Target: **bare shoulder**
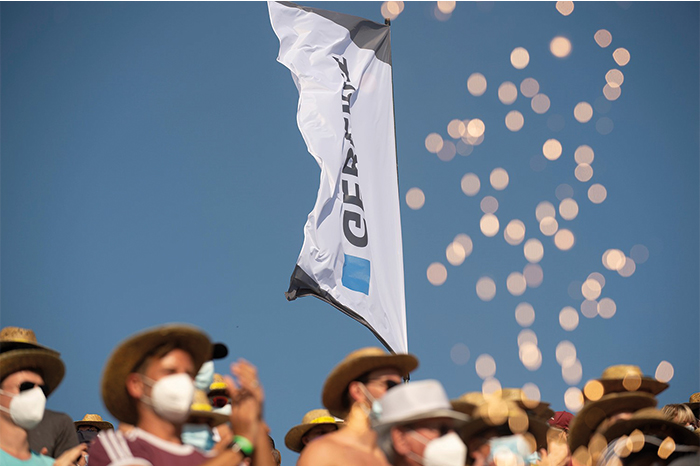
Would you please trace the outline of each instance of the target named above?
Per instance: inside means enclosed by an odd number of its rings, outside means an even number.
[[[347,443],[343,442],[343,437],[338,438],[336,432],[316,439],[307,445],[302,452],[298,460],[297,465],[306,465],[310,466],[319,465],[346,465],[347,453],[348,447]]]

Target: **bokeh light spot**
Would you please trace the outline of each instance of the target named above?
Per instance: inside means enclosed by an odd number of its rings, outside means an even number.
[[[425,201],[425,197],[424,192],[419,188],[415,187],[408,190],[406,194],[406,202],[409,207],[414,210],[421,209],[424,205]]]
[[[567,292],[569,296],[570,297],[575,300],[582,300],[583,298],[581,291],[582,282],[580,281],[572,281],[567,288]]]
[[[553,217],[547,216],[542,219],[539,226],[540,230],[544,235],[549,236],[555,235],[558,230],[558,224],[557,220]]]
[[[556,4],[556,8],[558,12],[564,16],[568,16],[569,15],[573,12],[574,8],[574,2],[572,1],[557,1]]]
[[[619,87],[623,84],[624,80],[624,75],[620,70],[616,69],[611,69],[606,73],[605,78],[608,85],[613,88]]]
[[[534,323],[535,319],[535,311],[532,305],[526,302],[522,302],[516,306],[515,313],[515,317],[516,321],[520,326],[525,327],[529,327]]]
[[[468,122],[467,128],[467,135],[474,138],[477,138],[483,135],[485,131],[485,125],[483,121],[479,119],[473,119]]]
[[[636,264],[632,258],[626,257],[623,265],[619,270],[618,268],[618,273],[623,277],[629,277],[635,272],[636,268]]]
[[[433,285],[438,286],[443,285],[447,278],[447,271],[444,265],[438,262],[433,262],[435,263],[430,264],[427,270],[427,277],[429,282]]]
[[[461,233],[454,237],[454,243],[460,244],[463,248],[465,253],[465,257],[468,257],[472,253],[473,247],[473,243],[469,235]]]
[[[579,210],[578,205],[575,200],[571,198],[566,199],[562,200],[559,206],[559,212],[561,216],[564,220],[572,220],[576,218],[578,214]]]
[[[584,300],[580,306],[581,314],[587,318],[591,319],[596,317],[598,312],[598,303],[594,300]]]
[[[548,96],[541,93],[534,96],[531,101],[531,109],[538,114],[542,114],[546,113],[549,109],[551,104]]]
[[[674,374],[674,368],[672,364],[667,361],[661,361],[657,367],[655,374],[656,379],[662,382],[668,383],[673,378]]]
[[[502,168],[495,168],[490,175],[490,182],[493,188],[499,191],[504,190],[508,186],[509,180],[509,176],[506,170]]]
[[[598,303],[597,307],[597,311],[600,316],[605,319],[610,319],[615,315],[616,311],[616,304],[613,299],[607,298],[602,298]]]
[[[473,152],[474,146],[465,141],[463,137],[462,139],[461,139],[457,142],[456,147],[457,153],[463,156],[468,156]],[[466,125],[465,127],[465,132],[466,130]]]
[[[561,156],[562,152],[562,146],[560,142],[556,139],[548,139],[543,145],[542,151],[544,156],[549,160],[556,160]]]
[[[601,117],[596,123],[596,130],[602,135],[606,135],[613,131],[614,125],[612,120],[608,117]]]
[[[511,52],[510,59],[512,66],[517,69],[524,69],[529,63],[530,58],[527,50],[521,47],[517,47]]]
[[[520,220],[514,219],[509,222],[504,230],[504,237],[507,243],[511,245],[517,245],[521,243],[524,239],[525,233],[526,231],[524,223]]]
[[[574,246],[575,242],[575,236],[570,230],[566,229],[560,229],[554,236],[554,242],[556,247],[563,251],[568,251]]]
[[[581,381],[582,377],[582,366],[579,360],[575,359],[571,364],[566,366],[562,366],[562,376],[564,381],[568,384],[577,384]]]
[[[467,87],[469,92],[474,96],[480,96],[484,94],[486,90],[487,86],[487,81],[483,74],[479,73],[474,73],[469,76],[467,83]]]
[[[606,83],[606,84],[603,89],[603,94],[608,101],[612,101],[616,100],[620,97],[621,93],[621,87],[613,87]]]
[[[520,347],[528,343],[533,344],[537,347],[538,339],[534,331],[530,329],[523,329],[518,335],[517,340],[519,348]]]
[[[436,153],[439,159],[446,162],[451,160],[455,157],[456,153],[456,148],[455,144],[450,141],[443,141],[443,147]]]
[[[552,54],[556,57],[561,58],[567,57],[571,53],[572,47],[570,40],[562,36],[554,37],[550,43],[550,50]]]
[[[537,205],[535,213],[537,221],[540,221],[546,217],[555,217],[556,213],[554,206],[550,202],[546,201],[542,201]]]
[[[387,18],[393,20],[397,18],[404,8],[404,1],[389,1],[383,3],[380,10],[383,18]]]
[[[624,66],[629,63],[630,59],[630,54],[628,50],[624,48],[617,48],[613,53],[613,58],[619,66]]]
[[[530,239],[525,242],[523,249],[525,258],[532,263],[538,263],[543,257],[544,253],[544,249],[542,243],[537,239]]]
[[[555,191],[555,195],[560,201],[569,198],[573,197],[574,192],[572,187],[566,183],[558,185]]]
[[[577,121],[581,123],[586,123],[592,118],[593,114],[593,108],[589,103],[585,102],[580,102],[575,106],[574,111],[574,116]]]
[[[602,288],[599,282],[593,279],[588,279],[582,284],[581,289],[582,295],[588,300],[595,300],[599,298],[602,292]]]
[[[521,82],[520,86],[520,90],[523,95],[528,98],[532,98],[539,93],[540,86],[538,82],[533,78],[526,78]]]
[[[511,294],[515,296],[519,296],[523,294],[527,288],[527,284],[525,278],[522,273],[518,272],[513,272],[507,277],[506,286],[507,284],[507,289]]]
[[[456,6],[456,1],[444,1],[440,0],[442,1],[437,1],[437,7],[442,13],[447,14],[451,14],[455,8]]]
[[[496,372],[496,363],[494,359],[491,355],[487,354],[482,354],[476,359],[475,366],[476,372],[478,376],[482,379],[490,378],[494,376]]]
[[[494,281],[490,277],[484,276],[477,281],[476,288],[476,292],[478,297],[483,301],[490,301],[495,297],[496,293],[496,285]]]
[[[574,308],[570,307],[564,307],[559,314],[559,322],[562,328],[566,331],[572,331],[576,329],[579,323],[579,317],[578,313]],[[575,384],[574,382],[569,384]]]
[[[574,154],[574,158],[577,164],[591,164],[594,160],[595,155],[593,150],[590,146],[586,145],[581,145],[575,150]]]
[[[604,394],[604,386],[600,381],[596,380],[588,381],[584,387],[584,394],[586,398],[592,401],[596,401],[600,399]]]
[[[610,32],[604,29],[602,29],[597,31],[594,35],[595,42],[602,48],[608,47],[612,41],[612,36]]]
[[[592,166],[586,163],[581,163],[576,166],[574,173],[575,178],[581,182],[588,182],[592,178],[593,174],[593,170]]]
[[[662,459],[667,459],[675,452],[676,448],[676,443],[672,437],[668,436],[661,443],[657,451],[658,457]]]
[[[575,360],[576,362],[577,352],[574,344],[567,340],[564,340],[559,343],[556,348],[555,352],[556,360],[562,367],[571,365]]]
[[[450,352],[450,356],[452,361],[457,365],[465,365],[469,361],[470,357],[470,350],[466,345],[462,343],[458,343],[453,346]]]
[[[439,150],[443,148],[443,138],[439,134],[435,133],[431,133],[426,137],[425,142],[425,147],[429,152],[437,154]]]
[[[499,222],[497,217],[493,214],[484,214],[480,221],[480,228],[483,234],[488,237],[493,237],[498,233],[499,229]]]
[[[539,264],[534,264],[530,263],[525,266],[523,270],[523,274],[526,280],[528,287],[533,288],[539,287],[543,281],[543,270]]]
[[[461,188],[464,194],[468,196],[475,196],[479,192],[480,188],[480,181],[477,175],[473,173],[467,173],[462,177],[461,182]]]
[[[498,209],[499,205],[498,200],[492,196],[486,196],[481,200],[480,207],[483,213],[487,214],[491,214],[495,213]]]
[[[462,120],[456,119],[452,119],[449,123],[447,127],[447,131],[450,136],[454,139],[459,139],[466,134],[466,124]]]
[[[529,342],[524,342],[519,348],[519,357],[524,366],[529,370],[534,371],[538,369],[541,365],[542,361],[542,355],[540,350],[537,345]]]
[[[524,125],[524,119],[523,114],[516,110],[512,110],[507,114],[505,118],[505,122],[506,126],[510,131],[515,132],[519,131]]]
[[[607,249],[603,254],[602,258],[602,262],[605,267],[610,270],[620,270],[624,266],[625,262],[625,255],[621,250],[617,249]]]
[[[565,401],[565,405],[569,411],[575,414],[583,407],[583,403],[584,401],[582,392],[578,388],[574,387],[570,387],[565,393],[564,399]]]
[[[588,197],[591,202],[595,204],[600,204],[606,200],[607,194],[607,190],[603,185],[599,184],[592,184],[588,191]]]
[[[449,263],[454,266],[458,266],[462,264],[466,257],[466,252],[464,248],[461,244],[456,242],[451,242],[446,249],[446,258]]]
[[[597,282],[600,286],[601,290],[605,286],[606,282],[604,276],[600,273],[596,272],[592,272],[587,278],[587,280],[591,280]]]
[[[634,246],[633,246],[630,252],[630,257],[634,260],[636,264],[643,264],[648,260],[649,256],[649,250],[643,245],[639,244]]]
[[[503,104],[508,105],[514,103],[517,98],[518,90],[514,83],[507,81],[499,85],[498,91],[498,95],[499,99]]]

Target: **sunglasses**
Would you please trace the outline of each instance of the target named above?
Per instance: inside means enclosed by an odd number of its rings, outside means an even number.
[[[228,398],[224,396],[214,396],[210,398],[210,399],[212,407],[217,408],[222,408],[226,406],[229,402]]]
[[[38,386],[42,391],[44,394],[44,396],[47,396],[48,390],[48,388],[46,384],[41,385],[36,383],[30,382],[24,382],[19,385],[19,392],[22,392],[30,390]]]
[[[373,383],[380,384],[384,385],[387,391],[401,383],[391,380],[372,380],[367,383]]]

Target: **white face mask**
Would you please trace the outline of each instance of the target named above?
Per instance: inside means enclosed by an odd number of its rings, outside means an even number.
[[[1,393],[12,398],[8,409],[0,406],[0,410],[8,412],[16,425],[26,430],[30,430],[38,425],[41,421],[43,417],[46,402],[46,398],[42,390],[38,385],[32,389],[23,391],[17,394],[10,394],[4,391],[0,390]]]
[[[467,452],[467,447],[461,439],[455,432],[451,432],[445,435],[426,442],[427,438],[414,431],[411,434],[419,435],[416,438],[420,437],[419,441],[425,443],[425,447],[422,458],[413,453],[409,453],[413,459],[425,466],[461,466],[465,465]]]
[[[143,396],[141,400],[152,407],[156,413],[166,420],[173,423],[182,423],[187,419],[194,396],[195,387],[192,378],[188,375],[184,373],[169,375],[155,382],[149,378],[142,376],[144,382],[152,387],[151,396]]]

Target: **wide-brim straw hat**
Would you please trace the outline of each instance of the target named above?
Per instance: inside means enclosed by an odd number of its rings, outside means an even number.
[[[463,426],[459,433],[465,443],[476,436],[492,428],[505,428],[513,434],[529,433],[534,437],[537,449],[547,446],[547,433],[549,429],[547,422],[532,413],[528,413],[512,401],[494,399],[479,406],[472,412],[472,419]]]
[[[677,445],[696,446],[700,446],[700,438],[693,432],[683,426],[668,419],[664,413],[660,410],[652,408],[641,409],[633,414],[631,419],[618,421],[601,433],[609,443],[625,435],[629,435],[635,430],[639,430],[646,435],[652,435],[662,439],[669,437],[672,438]]]
[[[186,423],[191,424],[205,424],[212,428],[227,422],[229,421],[229,417],[225,414],[214,412],[206,393],[201,390],[195,390],[194,399],[190,409],[190,412]]]
[[[134,335],[119,344],[109,357],[102,376],[101,385],[102,398],[106,407],[115,418],[121,422],[136,425],[138,421],[136,402],[129,394],[126,388],[126,379],[149,354],[166,343],[170,343],[188,352],[193,358],[195,372],[199,371],[202,364],[211,358],[212,347],[208,336],[202,331],[194,326],[183,324],[169,324],[148,329]]]
[[[86,414],[82,420],[73,421],[76,429],[81,426],[92,426],[98,428],[99,430],[114,429],[113,424],[107,421],[104,421],[100,415],[96,414]]]
[[[413,354],[389,354],[380,348],[369,347],[357,350],[347,355],[331,372],[326,379],[322,392],[322,401],[324,406],[334,415],[342,419],[350,408],[343,405],[343,395],[350,383],[365,373],[384,368],[395,368],[402,376],[406,376],[418,366],[418,360]]]
[[[569,426],[568,441],[571,453],[574,453],[577,448],[587,445],[592,435],[603,421],[614,413],[625,412],[635,412],[641,409],[655,407],[657,402],[653,395],[646,392],[623,392],[621,393],[614,393],[603,396],[598,400],[587,402],[584,406],[576,415]]]
[[[486,402],[482,392],[478,391],[479,392],[470,392],[463,394],[457,398],[449,401],[453,409],[464,414],[471,416],[476,409],[478,407]]]
[[[520,408],[537,416],[545,420],[549,420],[555,413],[550,407],[548,402],[539,401],[528,398],[522,389],[518,388],[504,388],[489,398],[499,397],[504,400],[509,400],[517,404]],[[475,409],[486,402],[483,393],[479,391],[466,393],[456,399],[452,399],[450,402],[454,410],[458,411],[471,416]]]
[[[32,370],[41,375],[47,388],[47,396],[55,390],[62,380],[65,374],[65,366],[60,357],[60,353],[38,343],[34,332],[30,329],[9,326],[0,330],[0,381],[13,373],[24,370]]]
[[[331,415],[329,411],[324,409],[316,409],[308,412],[303,416],[301,424],[292,427],[287,433],[284,440],[287,448],[295,452],[299,452],[303,449],[302,440],[303,436],[309,431],[316,426],[331,425],[340,427],[345,422]]]
[[[695,413],[697,413],[700,408],[700,392],[691,395],[689,399],[689,402],[684,405],[686,405]]]
[[[639,367],[634,365],[615,365],[605,369],[602,374],[601,378],[597,380],[602,384],[605,394],[625,392],[646,392],[657,395],[670,386],[666,383],[658,380],[656,378],[644,375]]]

